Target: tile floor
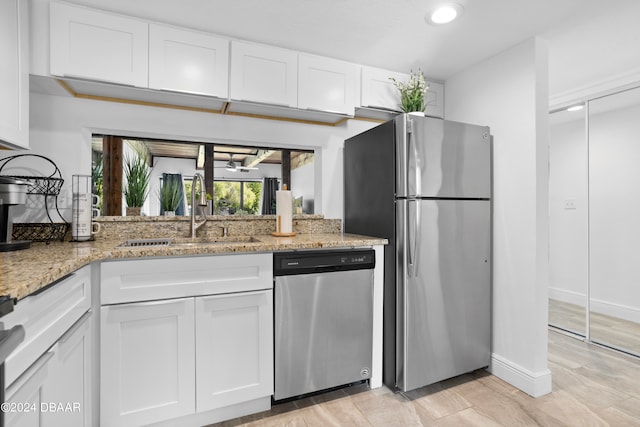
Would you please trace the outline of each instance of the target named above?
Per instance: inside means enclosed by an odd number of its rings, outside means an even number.
[[[640,426],[640,359],[588,344],[554,331],[549,331],[549,366],[552,372],[553,390],[551,394],[535,399],[482,370],[406,393],[395,393],[384,387],[369,391],[366,386],[357,386],[274,406],[269,411],[216,424],[215,427],[244,426],[289,426],[293,427],[332,426],[378,426],[382,427],[401,426],[503,426],[507,427],[526,426]]]
[[[629,352],[633,354],[640,355],[640,324],[626,320],[592,312],[590,316],[590,340]],[[549,324],[575,333],[584,337],[586,330],[585,308],[580,306],[552,299],[549,299]]]

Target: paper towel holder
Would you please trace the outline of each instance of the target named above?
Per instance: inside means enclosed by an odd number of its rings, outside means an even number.
[[[279,237],[291,237],[296,236],[296,232],[292,231],[293,232],[281,232],[277,231],[275,232],[271,232],[272,236]],[[279,225],[281,219],[280,216],[277,216],[277,228],[278,230],[282,228]]]

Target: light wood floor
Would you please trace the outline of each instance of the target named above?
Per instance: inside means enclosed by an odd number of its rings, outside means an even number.
[[[292,427],[333,426],[438,426],[577,426],[640,426],[640,359],[588,344],[554,331],[549,331],[549,366],[552,372],[553,392],[536,400],[485,371],[479,371],[407,393],[394,393],[386,388],[368,390],[364,385],[274,406],[270,411],[217,424],[215,426],[288,426]]]
[[[640,324],[633,322],[593,312],[590,315],[590,339],[595,342],[607,345],[640,355]],[[585,314],[585,308],[580,306],[556,300],[549,299],[549,324],[584,336],[586,327]]]

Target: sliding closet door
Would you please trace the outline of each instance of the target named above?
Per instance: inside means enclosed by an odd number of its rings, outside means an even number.
[[[593,341],[640,355],[640,89],[634,89],[590,101],[589,114],[589,136],[590,264],[590,337]]]
[[[586,335],[586,317],[588,278],[588,210],[587,188],[588,166],[586,128],[586,109],[575,111],[563,110],[550,114],[550,166],[549,187],[550,203],[549,207],[550,221],[549,249],[550,253],[549,320],[549,324],[560,329],[584,336]]]

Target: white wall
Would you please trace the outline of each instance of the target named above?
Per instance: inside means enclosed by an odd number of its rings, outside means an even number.
[[[577,112],[557,112],[552,115],[551,120],[555,123],[557,115],[568,117],[574,116],[572,120],[559,122],[550,126],[550,177],[549,181],[550,249],[550,258],[549,297],[558,300],[586,307],[588,279],[588,219],[587,148],[585,114],[584,110]]]
[[[315,162],[312,162],[291,170],[292,195],[293,199],[302,196],[303,198],[303,207],[305,213],[314,213],[313,209],[314,197],[313,188],[314,190],[314,166]]]
[[[31,92],[30,135],[32,152],[50,157],[60,167],[70,194],[71,174],[91,174],[91,133],[103,133],[126,136],[181,140],[186,141],[255,145],[269,147],[315,149],[315,166],[314,189],[316,213],[321,213],[327,218],[342,218],[343,195],[342,182],[342,150],[345,139],[373,127],[375,123],[350,119],[346,124],[333,127],[222,115],[73,98],[69,96],[55,96]],[[71,206],[66,197],[61,197],[61,204]]]
[[[493,281],[492,372],[531,395],[538,396],[551,392],[551,376],[547,364],[548,254],[548,96],[547,45],[544,40],[532,38],[450,78],[445,84],[445,117],[448,119],[490,126],[494,141],[493,246]]]

